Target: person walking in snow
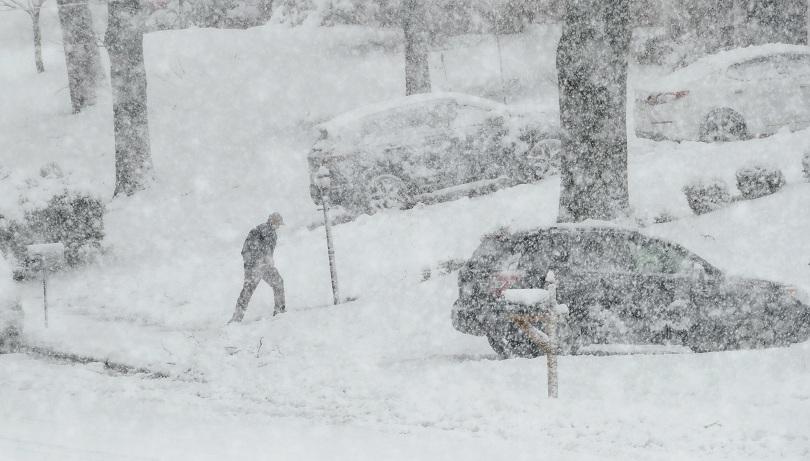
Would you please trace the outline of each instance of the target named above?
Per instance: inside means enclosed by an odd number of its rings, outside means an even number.
[[[257,226],[250,231],[245,241],[241,252],[244,263],[244,281],[242,290],[237,301],[236,308],[232,318],[229,323],[234,322],[241,322],[253,293],[262,279],[274,289],[274,315],[286,311],[283,279],[274,265],[273,254],[277,240],[277,229],[284,224],[282,217],[279,213],[275,212],[269,216],[268,221]]]

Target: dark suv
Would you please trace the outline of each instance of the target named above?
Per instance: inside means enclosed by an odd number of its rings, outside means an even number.
[[[726,276],[721,271],[681,246],[631,230],[605,226],[561,225],[531,231],[514,233],[502,232],[486,236],[459,274],[459,295],[452,312],[453,325],[459,331],[467,334],[487,336],[493,349],[501,356],[534,356],[540,353],[508,319],[508,304],[502,293],[509,288],[542,288],[549,269],[556,273],[558,301],[569,306],[568,319],[560,324],[561,353],[575,353],[584,346],[596,344],[681,344],[697,352],[783,345],[807,340],[810,336],[810,302],[806,294],[795,288],[772,282]]]

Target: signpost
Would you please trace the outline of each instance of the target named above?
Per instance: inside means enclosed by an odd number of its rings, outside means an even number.
[[[335,260],[335,254],[332,241],[331,226],[328,215],[329,190],[331,183],[331,176],[329,171],[325,166],[321,166],[317,172],[316,180],[320,196],[324,219],[324,225],[325,229],[329,263],[333,300],[334,305],[340,304],[339,298],[338,283]]]
[[[55,243],[33,244],[26,247],[29,259],[35,263],[35,267],[42,271],[43,300],[44,314],[44,322],[46,329],[48,326],[48,314],[47,291],[48,271],[54,271],[64,265],[64,253],[65,249],[63,243]]]

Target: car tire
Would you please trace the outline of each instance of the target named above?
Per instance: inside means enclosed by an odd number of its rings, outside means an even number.
[[[500,359],[505,359],[510,358],[506,345],[500,336],[495,335],[487,334],[487,339],[490,346]]]
[[[491,348],[497,353],[500,359],[519,358],[534,358],[544,354],[542,350],[528,338],[515,326],[511,324],[500,331],[488,333],[487,338]]]
[[[543,139],[534,144],[524,155],[524,157],[519,161],[520,167],[514,179],[520,183],[532,183],[543,179],[551,174],[555,174],[559,171],[559,167],[561,154],[561,142],[556,139]]]
[[[386,209],[395,208],[401,209],[410,203],[411,199],[407,191],[407,183],[400,178],[391,174],[383,174],[370,179],[367,191],[368,208],[372,213]]]
[[[703,142],[724,142],[742,140],[749,138],[749,134],[745,120],[741,114],[730,108],[717,108],[709,112],[704,119],[700,126],[699,140]]]

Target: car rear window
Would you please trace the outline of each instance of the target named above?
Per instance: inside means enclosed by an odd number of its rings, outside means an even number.
[[[519,269],[544,274],[548,271],[557,268],[566,262],[568,258],[568,247],[567,242],[563,235],[538,234],[528,237],[523,242],[524,246],[518,266]]]
[[[472,255],[471,261],[477,264],[492,267],[499,266],[501,262],[505,261],[512,254],[514,246],[511,239],[506,236],[499,235],[497,236],[491,236],[484,238],[479,246]]]

